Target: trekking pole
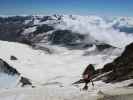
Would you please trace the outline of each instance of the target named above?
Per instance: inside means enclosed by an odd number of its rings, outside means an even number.
[[[89,80],[92,82],[92,86],[94,87],[94,84],[92,79]]]

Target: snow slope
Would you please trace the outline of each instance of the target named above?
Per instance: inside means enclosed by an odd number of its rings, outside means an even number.
[[[81,100],[82,98],[85,100],[91,99],[92,100],[97,98],[98,91],[101,90],[105,93],[108,93],[108,90],[115,89],[120,87],[125,86],[132,82],[132,80],[125,81],[124,83],[112,84],[106,84],[99,81],[95,83],[95,89],[91,85],[89,88],[89,96],[87,92],[81,92],[82,85],[72,86],[72,83],[80,79],[83,71],[87,65],[91,63],[94,64],[96,68],[101,68],[105,64],[112,61],[115,58],[120,55],[123,50],[125,46],[133,41],[133,35],[125,32],[121,32],[117,29],[114,28],[114,24],[120,27],[127,26],[132,27],[132,18],[123,18],[126,20],[122,20],[122,18],[118,18],[105,20],[104,18],[95,16],[88,16],[66,15],[58,16],[60,15],[49,16],[48,20],[40,22],[43,17],[34,16],[32,20],[25,20],[25,24],[29,24],[29,22],[33,21],[33,25],[27,28],[23,31],[22,35],[28,35],[36,31],[37,27],[45,24],[50,25],[56,29],[54,30],[62,30],[66,29],[68,30],[72,30],[73,34],[77,32],[84,35],[88,38],[83,42],[90,43],[89,38],[100,41],[102,43],[110,44],[119,48],[110,49],[106,49],[105,51],[96,53],[95,49],[96,49],[95,45],[89,48],[83,50],[81,49],[73,49],[71,50],[65,47],[58,45],[52,45],[48,43],[44,36],[48,34],[52,34],[53,31],[46,32],[37,35],[37,39],[41,37],[43,42],[42,45],[51,50],[55,53],[49,54],[44,51],[36,50],[29,46],[23,44],[12,42],[0,41],[0,57],[10,65],[16,69],[22,76],[28,78],[32,82],[34,86],[38,87],[34,89],[28,88],[19,88],[16,86],[19,78],[13,77],[3,74],[0,80],[0,84],[6,85],[0,87],[1,89],[9,88],[0,92],[0,100],[35,100],[39,98],[41,100],[51,100],[53,99],[62,100],[66,99],[71,100],[75,99],[76,100]],[[18,60],[10,60],[11,54],[18,58]],[[40,40],[37,46],[41,45]],[[9,84],[12,80],[14,83]],[[112,95],[117,95],[116,93]]]
[[[82,85],[73,86],[72,83],[78,80],[81,76],[80,76],[82,72],[89,63],[91,63],[96,64],[96,68],[102,67],[105,63],[110,62],[116,57],[117,57],[120,52],[122,52],[122,50],[120,49],[116,49],[112,51],[110,51],[112,55],[108,55],[103,53],[95,55],[85,56],[83,56],[83,55],[85,51],[83,50],[69,50],[63,47],[55,46],[49,46],[49,48],[52,48],[56,53],[52,54],[48,54],[43,51],[39,50],[35,50],[31,47],[23,44],[11,42],[4,41],[0,41],[0,57],[10,65],[14,67],[21,75],[28,78],[32,81],[33,85],[37,86],[37,88],[31,88],[25,87],[27,88],[12,87],[8,87],[8,89],[1,89],[0,96],[0,100],[37,100],[35,99],[44,100],[65,100],[63,99],[72,100],[86,100],[90,99],[92,100],[96,100],[103,97],[103,94],[102,96],[98,94],[100,90],[104,93],[109,93],[108,90],[113,89],[111,90],[125,86],[131,83],[132,81],[133,80],[126,81],[122,83],[112,84],[106,84],[100,81],[95,82],[95,87],[93,88],[90,84],[89,87],[89,94],[88,96],[88,92],[84,92],[80,89],[84,86],[81,84]],[[18,58],[18,60],[12,61],[14,60],[10,60],[10,58],[11,54]],[[7,78],[7,81],[5,81],[5,85],[8,81],[10,83],[11,80]]]
[[[112,51],[112,52],[111,56],[109,56],[104,54],[85,56],[83,56],[84,52],[84,50],[69,50],[63,47],[54,46],[50,47],[57,53],[51,54],[53,55],[48,54],[43,51],[39,50],[35,50],[29,46],[22,44],[11,42],[4,41],[0,41],[0,57],[10,65],[14,67],[21,75],[22,76],[29,78],[32,82],[37,88],[33,89],[27,88],[23,88],[23,89],[16,87],[16,90],[13,85],[13,87],[7,87],[11,89],[4,90],[6,89],[2,89],[0,93],[0,100],[15,100],[13,99],[20,100],[36,100],[37,98],[41,100],[50,100],[55,99],[59,100],[64,100],[65,98],[71,100],[75,99],[77,100],[82,98],[85,100],[89,99],[87,98],[92,98],[92,100],[97,98],[97,93],[100,89],[104,89],[106,87],[111,88],[115,86],[109,84],[105,85],[105,83],[101,82],[96,82],[95,84],[96,86],[94,90],[92,86],[89,87],[90,94],[89,96],[87,92],[81,92],[80,89],[82,88],[82,84],[77,86],[72,86],[72,83],[78,80],[81,76],[80,76],[82,72],[89,63],[92,63],[97,64],[96,68],[102,67],[105,63],[112,61],[116,56],[118,52],[119,53],[122,51],[116,50]],[[18,60],[12,61],[14,60],[10,60],[10,58],[11,54],[18,58]],[[8,82],[12,81],[10,79],[4,82]]]
[[[2,41],[0,41],[0,57],[4,60],[9,64],[18,70],[19,73],[21,73],[21,75],[26,77],[30,79],[34,82],[36,82],[40,84],[43,84],[49,82],[58,82],[61,84],[70,84],[70,83],[78,78],[84,69],[89,63],[93,63],[97,64],[97,67],[99,67],[106,63],[110,61],[118,55],[115,54],[119,51],[117,50],[113,50],[112,52],[112,56],[108,57],[104,54],[98,55],[92,56],[94,55],[87,56],[83,56],[84,52],[83,50],[67,50],[66,48],[62,47],[54,46],[56,47],[52,46],[50,47],[53,48],[55,53],[51,55],[49,54],[47,54],[43,51],[39,50],[35,50],[29,46],[17,43]],[[19,59],[15,61],[10,60],[10,56],[13,55],[17,57]],[[114,56],[113,54],[114,52]],[[102,61],[102,65],[101,63]]]
[[[131,83],[128,81],[124,81],[126,82],[125,83],[121,83],[113,84],[114,85],[109,84],[105,84],[101,82],[97,82],[95,83],[96,87],[94,87],[94,88],[90,86],[89,89],[89,91],[81,91],[79,88],[75,87],[70,87],[72,86],[66,87],[60,87],[52,86],[33,88],[20,88],[8,90],[2,90],[0,93],[0,100],[38,100],[36,99],[41,100],[132,100],[133,94],[133,88],[121,87],[127,84],[124,84],[127,83]],[[133,81],[133,80],[129,80],[132,81]]]

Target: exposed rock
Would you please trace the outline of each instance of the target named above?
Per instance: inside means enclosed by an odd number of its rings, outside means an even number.
[[[120,57],[116,58],[112,63],[106,64],[102,70],[103,74],[105,72],[113,71],[107,75],[106,76],[105,80],[103,81],[108,82],[114,82],[126,80],[131,79],[133,78],[133,43],[132,43],[126,47],[125,50]]]
[[[29,16],[25,17],[18,16],[14,16],[12,17],[0,17],[0,39],[2,40],[13,41],[17,41],[21,35],[21,33],[23,30],[27,25],[24,24],[25,20],[27,20],[31,18]]]
[[[14,76],[20,76],[20,73],[14,68],[4,61],[5,60],[0,59],[0,73],[2,73]],[[20,77],[22,78],[18,81],[23,84],[20,86],[24,87],[25,85],[29,85],[33,87],[35,86],[32,86],[32,84],[29,79],[25,77]],[[14,57],[16,56],[11,56]]]
[[[82,47],[85,49],[90,48],[88,47],[93,47],[93,44],[86,44]]]
[[[21,83],[23,84],[20,86],[24,87],[26,85],[31,85],[32,87],[32,84],[29,79],[25,77],[21,77],[20,82]]]
[[[81,41],[85,38],[84,35],[81,35],[77,33],[73,33],[72,31],[68,30],[57,30],[56,32],[55,30],[49,38],[49,41],[51,41],[53,45],[54,44],[60,44],[67,45],[71,45],[78,44],[76,42],[77,40]]]
[[[41,23],[42,22],[49,20],[54,20],[50,17],[52,16],[45,16],[41,19]]]
[[[18,58],[12,55],[10,56],[10,60],[18,60]]]
[[[20,75],[20,73],[14,68],[4,61],[5,60],[0,59],[0,72],[9,74],[10,75]]]
[[[102,43],[100,44],[96,44],[97,49],[100,51],[102,51],[106,49],[114,48],[116,48],[108,44]]]
[[[45,32],[47,32],[55,29],[51,26],[44,24],[42,25],[37,27],[37,29],[33,34],[37,35],[38,34]]]
[[[133,83],[132,83],[127,86],[132,87],[133,87]]]
[[[28,37],[21,36],[18,41],[18,42],[26,44],[32,46],[34,42],[33,42],[29,39],[28,38]]]

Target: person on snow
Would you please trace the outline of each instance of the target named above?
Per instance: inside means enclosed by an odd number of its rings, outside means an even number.
[[[84,71],[82,75],[83,79],[85,83],[85,87],[84,85],[83,90],[87,90],[88,88],[88,83],[91,82],[92,82],[93,87],[94,85],[92,78],[92,77],[95,73],[95,69],[93,65],[94,64],[89,64]]]

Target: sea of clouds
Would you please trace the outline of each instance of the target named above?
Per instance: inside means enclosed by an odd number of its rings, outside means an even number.
[[[74,31],[72,32],[77,32],[81,34],[85,34],[89,36],[88,37],[92,37],[96,40],[98,40],[102,42],[108,43],[114,46],[119,47],[124,47],[128,44],[132,42],[133,42],[133,36],[132,34],[128,34],[124,32],[120,32],[120,30],[118,29],[116,29],[112,26],[118,23],[122,23],[124,25],[122,26],[127,25],[127,22],[125,21],[129,21],[125,19],[124,22],[119,19],[117,19],[117,18],[110,21],[108,21],[101,17],[95,16],[79,16],[75,15],[71,16],[65,15],[62,17],[62,20],[60,24],[56,25],[56,28],[59,29],[64,29],[62,30],[66,29]],[[87,38],[89,39],[91,38]]]

